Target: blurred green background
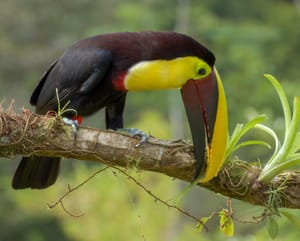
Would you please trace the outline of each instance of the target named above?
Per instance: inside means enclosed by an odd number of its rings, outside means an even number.
[[[268,123],[280,133],[284,130],[280,103],[270,84],[263,77],[263,73],[271,73],[279,79],[292,100],[293,95],[299,95],[300,43],[300,3],[296,0],[230,0],[226,1],[210,0],[100,0],[89,1],[85,0],[0,0],[0,100],[6,97],[8,105],[11,98],[15,98],[15,110],[23,107],[30,108],[28,101],[32,90],[49,64],[74,42],[85,37],[108,32],[152,30],[174,30],[187,33],[207,45],[216,55],[218,68],[224,83],[228,101],[230,126],[231,132],[236,122],[243,122],[260,112],[268,115]],[[200,234],[195,231],[195,223],[173,210],[161,205],[124,176],[107,171],[99,175],[65,200],[65,207],[74,214],[85,214],[78,218],[70,217],[59,207],[50,210],[46,204],[55,201],[67,188],[68,183],[73,186],[79,183],[100,167],[100,165],[80,162],[75,160],[64,160],[60,177],[56,185],[43,191],[13,191],[10,182],[18,160],[1,159],[0,175],[0,241],[46,241],[50,240],[73,241],[116,240],[227,240],[269,240],[265,223],[257,225],[251,224],[236,224],[236,233],[234,238],[227,238],[219,233],[217,219],[209,223],[210,232]],[[159,138],[190,138],[178,90],[173,91],[153,91],[129,94],[126,108],[125,123],[126,127],[137,127]],[[226,206],[226,198],[200,188],[195,188],[184,199],[180,206],[196,215],[206,216]],[[130,171],[137,179],[163,199],[168,200],[176,197],[187,184],[159,174]],[[300,232],[298,227],[292,225],[284,218],[278,218],[280,229],[278,240],[298,240]],[[235,216],[247,218],[260,214],[261,208],[234,201]],[[271,154],[262,148],[247,148],[239,153],[240,157],[250,161],[263,160]],[[100,112],[87,120],[84,124],[104,128],[103,113]],[[296,215],[300,216],[298,211],[292,211]]]

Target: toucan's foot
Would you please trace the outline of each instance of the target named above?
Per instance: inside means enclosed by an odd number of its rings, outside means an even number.
[[[143,131],[140,130],[136,128],[123,128],[121,129],[116,129],[119,131],[126,132],[130,134],[131,134],[132,137],[139,136],[141,137],[141,139],[139,143],[134,146],[137,148],[139,147],[146,142],[149,136]]]
[[[65,123],[71,125],[72,127],[75,138],[75,140],[77,139],[77,135],[79,127],[79,123],[80,124],[77,119],[69,119],[65,117],[63,117],[64,124]]]

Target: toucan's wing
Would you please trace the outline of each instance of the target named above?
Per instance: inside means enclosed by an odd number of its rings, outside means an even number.
[[[55,59],[57,60],[53,61],[46,71],[43,74],[38,84],[35,88],[31,96],[30,100],[30,104],[35,106],[37,103],[38,98],[42,88],[43,88],[45,82],[49,74],[58,61],[60,59]]]
[[[96,48],[82,48],[78,47],[75,49],[70,49],[65,52],[63,56],[50,66],[48,70],[43,76],[40,82],[33,93],[31,98],[33,103],[36,103],[36,112],[43,114],[50,110],[56,110],[58,105],[56,91],[58,92],[60,104],[62,107],[69,101],[81,95],[88,95],[101,81],[105,76],[110,66],[112,58],[110,51]]]

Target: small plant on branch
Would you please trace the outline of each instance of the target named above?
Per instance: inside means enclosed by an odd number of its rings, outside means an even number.
[[[286,96],[286,95],[283,89],[277,80],[273,76],[269,75],[265,75],[274,86],[280,98],[284,114],[285,128],[285,133],[283,143],[281,147],[275,151],[272,157],[267,162],[262,171],[260,175],[259,180],[265,182],[270,180],[276,176],[276,175],[290,167],[300,164],[300,153],[298,152],[300,149],[300,133],[298,132],[300,124],[300,101],[299,97],[294,97],[293,109],[292,113]],[[278,137],[275,142],[279,142]]]
[[[291,111],[286,95],[282,87],[274,76],[267,74],[265,76],[271,83],[274,87],[280,99],[283,110],[285,123],[285,133],[282,145],[274,130],[262,124],[261,123],[267,118],[262,115],[254,118],[244,125],[242,124],[237,124],[229,140],[227,150],[225,163],[231,160],[232,154],[238,149],[245,146],[254,145],[260,145],[271,148],[271,145],[263,141],[257,140],[250,140],[239,143],[240,139],[253,128],[258,129],[271,136],[275,143],[274,153],[266,163],[259,177],[259,181],[267,182],[283,171],[290,167],[300,164],[300,132],[298,132],[300,124],[300,101],[299,97],[295,97],[294,100],[293,111]]]

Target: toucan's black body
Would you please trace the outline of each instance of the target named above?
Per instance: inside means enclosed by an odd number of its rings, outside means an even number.
[[[45,114],[49,111],[57,111],[58,106],[57,104],[56,89],[58,90],[60,105],[64,106],[69,100],[68,109],[75,109],[78,116],[87,116],[105,107],[106,115],[106,127],[112,129],[123,128],[123,113],[127,91],[122,86],[120,81],[131,67],[137,63],[144,61],[155,60],[168,60],[186,56],[197,56],[202,59],[210,66],[214,66],[215,58],[212,52],[188,36],[171,32],[141,32],[139,33],[116,33],[101,35],[85,39],[78,42],[65,51],[63,55],[52,63],[52,64],[44,74],[31,96],[30,103],[36,107],[36,112],[40,114]],[[59,158],[35,157],[24,157],[19,166],[14,177],[13,183],[13,187],[17,189],[28,188],[44,188],[49,186],[54,183],[57,177],[59,168]],[[68,117],[72,117],[73,112],[67,112]]]

